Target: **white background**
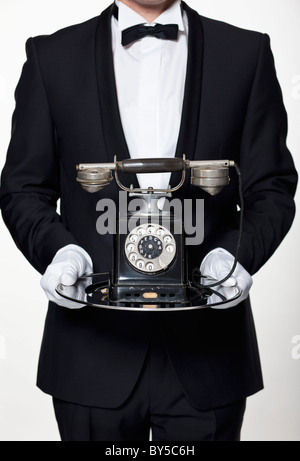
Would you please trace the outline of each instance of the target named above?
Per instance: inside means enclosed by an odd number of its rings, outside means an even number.
[[[265,390],[249,398],[241,439],[247,441],[300,441],[300,386],[300,348],[296,349],[292,341],[300,340],[299,240],[300,230],[299,213],[290,232],[276,253],[254,278],[252,301],[264,374]],[[59,437],[50,398],[35,387],[37,364],[47,305],[46,298],[39,285],[40,277],[16,248],[4,224],[0,219],[0,305],[0,441],[58,441]],[[221,20],[245,28],[268,33],[271,37],[272,48],[289,118],[288,146],[300,171],[300,139],[298,135],[300,123],[300,0],[189,0],[188,4],[202,15]],[[14,107],[14,92],[25,58],[24,45],[27,37],[54,32],[63,27],[81,22],[98,15],[112,1],[100,0],[90,0],[86,2],[75,0],[0,0],[0,168],[2,169],[10,136],[11,117]],[[299,204],[299,193],[296,198]]]

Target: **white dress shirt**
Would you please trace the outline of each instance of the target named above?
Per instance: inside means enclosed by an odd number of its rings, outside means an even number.
[[[163,12],[152,24],[178,24],[179,32],[177,41],[159,39],[154,37],[148,36],[125,47],[121,44],[121,31],[136,24],[150,25],[144,18],[122,3],[116,0],[116,4],[119,8],[118,20],[112,16],[112,46],[117,93],[121,120],[125,137],[131,158],[174,157],[179,133],[186,75],[188,22],[186,15],[181,9],[180,0],[175,1],[170,8]],[[162,174],[149,174],[137,175],[140,187],[168,188],[170,177],[169,173]]]

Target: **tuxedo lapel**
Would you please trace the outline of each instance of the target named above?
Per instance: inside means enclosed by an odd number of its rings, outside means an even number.
[[[193,10],[183,3],[183,7],[187,14],[189,27],[188,44],[188,52],[187,69],[183,104],[181,124],[176,151],[176,156],[181,156],[185,153],[190,160],[194,155],[199,123],[201,92],[202,73],[203,61],[203,29],[201,19],[197,12]]]
[[[199,123],[201,97],[203,58],[203,28],[201,18],[198,13],[182,2],[182,5],[187,14],[189,31],[188,40],[188,54],[186,78],[183,105],[181,122],[176,151],[175,157],[182,157],[184,153],[187,159],[194,159]],[[174,185],[180,181],[180,174],[174,172],[171,177],[171,184]]]
[[[111,19],[113,12],[113,4],[100,15],[96,35],[95,55],[99,99],[104,138],[108,160],[112,162],[115,155],[120,160],[130,157],[129,151],[122,126],[118,103],[112,53],[111,26]],[[203,31],[201,19],[197,13],[182,2],[184,8],[187,14],[189,27],[187,70],[182,115],[175,156],[180,158],[184,154],[191,160],[194,156],[199,122],[203,51]],[[136,175],[126,175],[125,183],[137,185]],[[180,181],[180,173],[172,173],[171,178],[172,185]]]
[[[119,110],[114,70],[112,50],[111,27],[111,19],[113,12],[113,4],[110,7],[103,11],[99,18],[96,34],[95,54],[98,91],[100,107],[100,111],[103,129],[103,133],[107,156],[109,162],[113,162],[116,155],[118,160],[130,158],[130,156],[123,129]],[[124,178],[124,183],[128,185],[132,184],[138,187],[136,175],[131,174],[127,174]]]

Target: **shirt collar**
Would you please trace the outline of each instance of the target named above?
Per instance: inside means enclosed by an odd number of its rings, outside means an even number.
[[[148,24],[146,20],[140,15],[120,1],[114,0],[119,9],[118,18],[118,25],[120,32],[127,28],[139,24]],[[179,30],[184,32],[184,26],[182,17],[181,6],[181,0],[177,0],[155,20],[152,24],[178,24]]]

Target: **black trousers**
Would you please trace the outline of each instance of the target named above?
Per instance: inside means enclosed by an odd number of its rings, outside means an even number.
[[[62,441],[149,441],[149,433],[152,429],[152,441],[239,441],[241,428],[246,404],[245,399],[224,407],[201,411],[194,407],[186,398],[174,373],[159,334],[156,332],[153,336],[142,372],[134,389],[127,401],[118,408],[98,408],[83,406],[67,402],[54,398],[53,400],[56,417]]]

